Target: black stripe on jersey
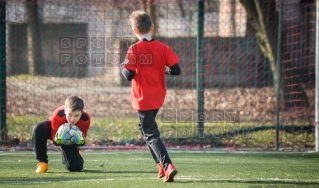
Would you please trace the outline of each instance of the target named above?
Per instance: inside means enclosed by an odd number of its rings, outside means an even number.
[[[59,117],[64,117],[65,115],[64,109],[60,110],[59,110],[57,114],[58,114]]]
[[[86,121],[89,119],[88,115],[84,113],[83,112],[80,118],[81,120]]]

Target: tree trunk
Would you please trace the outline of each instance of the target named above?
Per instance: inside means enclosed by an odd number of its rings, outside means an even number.
[[[153,22],[154,28],[152,35],[157,36],[159,34],[158,31],[158,9],[156,5],[154,4],[155,2],[155,0],[143,0],[143,8],[145,12],[148,12]]]
[[[247,12],[249,20],[253,27],[256,31],[256,35],[258,40],[259,47],[264,55],[269,60],[274,82],[275,93],[277,89],[275,84],[279,81],[282,82],[278,78],[276,66],[276,55],[277,38],[278,34],[277,32],[278,20],[278,15],[276,9],[276,0],[240,0],[241,4],[243,5]],[[308,100],[303,88],[295,78],[294,80],[284,81],[282,86],[280,90],[281,95],[281,99],[284,103],[284,106],[289,108],[294,107],[308,106]],[[292,63],[286,63],[284,68],[288,71],[283,71],[283,75],[287,77],[293,75],[298,76],[297,71]],[[291,58],[286,56],[282,57],[286,61]],[[284,40],[286,32],[282,33]],[[286,54],[291,54],[284,51],[282,52]],[[293,100],[294,105],[290,104]],[[294,87],[291,90],[290,86]],[[293,25],[299,27],[299,25]]]
[[[276,64],[276,56],[275,52],[276,46],[275,41],[277,37],[276,33],[278,18],[276,11],[276,0],[271,0],[267,1],[267,8],[269,10],[262,9],[260,4],[260,0],[240,0],[241,4],[243,5],[246,10],[249,20],[252,26],[256,31],[256,35],[258,42],[260,48],[265,57],[270,61],[270,65],[273,76],[274,84],[278,81],[277,75]],[[265,3],[266,1],[262,1]],[[265,15],[266,17],[267,19],[265,19]]]
[[[40,23],[39,25],[38,9],[37,0],[29,0],[26,2],[27,20],[27,37],[28,53],[29,73],[30,74],[32,75],[41,74],[41,32]]]

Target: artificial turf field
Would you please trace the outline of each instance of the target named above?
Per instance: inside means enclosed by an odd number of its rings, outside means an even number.
[[[35,174],[36,167],[35,154],[30,151],[0,151],[0,187],[47,187],[61,188],[74,187],[79,188],[110,187],[114,188],[121,187],[125,188],[130,187],[153,187],[151,188],[164,187],[184,188],[211,187],[225,188],[238,187],[256,188],[267,187],[283,187],[287,188],[296,187],[319,187],[319,154],[315,153],[255,152],[235,152],[231,153],[217,152],[194,151],[190,152],[184,151],[168,151],[178,170],[174,183],[163,183],[162,180],[157,178],[157,169],[148,151],[83,151],[84,162],[85,168],[83,172],[67,172],[61,162],[61,155],[59,151],[49,151],[49,169],[47,173],[41,174]]]

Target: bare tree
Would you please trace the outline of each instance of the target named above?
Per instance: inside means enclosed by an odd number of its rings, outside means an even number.
[[[178,6],[181,12],[181,16],[184,17],[186,16],[185,10],[182,2],[180,1],[178,1]]]
[[[154,3],[157,1],[155,0],[143,0],[143,8],[145,12],[148,12],[153,22],[154,26],[153,36],[154,34],[155,36],[159,34],[158,29],[158,16],[159,18],[158,8]]]
[[[41,32],[38,13],[38,9],[37,0],[27,0],[26,4],[27,18],[27,39],[28,53],[29,73],[32,75],[41,74]]]
[[[236,11],[236,0],[228,0],[230,1],[231,11],[231,22],[233,34],[234,37],[236,37],[236,32],[237,34],[236,27],[236,17],[235,19]]]
[[[274,82],[275,84],[278,80],[277,76],[276,63],[276,59],[275,50],[274,50],[276,46],[274,42],[275,36],[277,26],[278,18],[276,10],[276,0],[271,0],[263,1],[264,4],[267,3],[268,10],[262,9],[261,5],[260,0],[240,0],[241,4],[243,5],[246,10],[249,20],[252,26],[255,30],[258,41],[259,46],[263,54],[267,57],[270,62],[270,65],[273,76]],[[266,24],[266,17],[268,20]],[[272,19],[271,22],[269,19]]]
[[[240,0],[241,4],[243,5],[246,10],[250,22],[254,29],[255,29],[258,42],[260,48],[265,57],[269,60],[274,82],[274,84],[282,81],[278,79],[276,65],[276,57],[277,35],[278,37],[277,30],[278,24],[278,15],[276,9],[276,0]],[[281,95],[284,102],[285,107],[302,107],[308,106],[308,101],[305,92],[298,79],[294,79],[287,82],[287,80],[283,82],[283,85],[281,91]],[[292,75],[298,76],[296,69],[293,64],[290,56],[293,51],[287,53],[288,48],[292,48],[291,44],[284,46],[283,51],[287,55],[283,56],[284,60],[290,59],[285,65],[283,73],[284,76],[289,77]],[[282,35],[283,43],[287,37],[287,31],[282,31],[284,32],[279,34]],[[295,25],[298,29],[301,26]],[[292,100],[294,104],[290,104]],[[275,86],[275,93],[277,88]]]

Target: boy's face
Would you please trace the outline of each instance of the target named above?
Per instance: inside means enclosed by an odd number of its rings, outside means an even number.
[[[71,111],[71,109],[65,108],[65,113],[67,121],[71,124],[76,124],[79,120],[82,114],[82,111],[78,110],[74,111]]]

